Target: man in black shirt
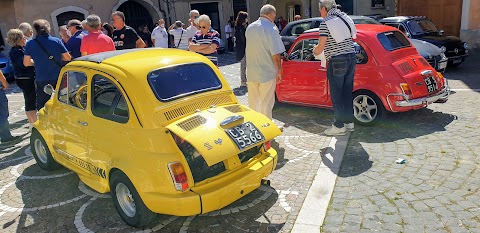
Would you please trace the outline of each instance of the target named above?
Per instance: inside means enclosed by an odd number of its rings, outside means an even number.
[[[125,17],[123,13],[124,12],[116,11],[112,13],[113,27],[114,25],[115,29],[113,33],[113,40],[116,50],[130,49],[135,48],[142,48],[147,47],[145,43],[140,37],[134,29],[126,25],[125,24]]]

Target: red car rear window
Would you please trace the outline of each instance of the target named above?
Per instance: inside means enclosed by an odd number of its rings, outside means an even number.
[[[397,31],[393,31],[389,32],[386,32],[378,34],[377,37],[380,42],[386,50],[391,51],[396,50],[401,48],[410,47],[411,45],[409,41],[401,32]]]

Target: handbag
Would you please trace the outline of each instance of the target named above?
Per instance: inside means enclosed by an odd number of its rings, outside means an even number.
[[[178,48],[182,39],[183,35],[184,29],[182,29],[181,35],[178,43],[176,47],[177,48]]]
[[[36,37],[35,39],[32,40],[35,41],[43,51],[48,57],[49,60],[53,60],[53,61],[58,67],[62,68],[62,66],[58,61],[54,59],[53,55],[50,55],[50,53],[48,53],[46,49],[37,39]]]

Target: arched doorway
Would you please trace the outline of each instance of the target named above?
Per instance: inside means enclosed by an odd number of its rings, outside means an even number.
[[[75,19],[82,21],[85,19],[85,15],[82,13],[74,11],[66,11],[68,12],[64,12],[56,16],[57,20],[57,26],[59,27],[63,25],[67,25],[68,21]]]
[[[137,30],[138,30],[138,27],[143,25],[147,25],[150,31],[153,29],[153,21],[151,16],[148,10],[143,6],[139,3],[134,1],[128,1],[123,3],[119,6],[117,10],[123,12],[125,15],[125,24]]]

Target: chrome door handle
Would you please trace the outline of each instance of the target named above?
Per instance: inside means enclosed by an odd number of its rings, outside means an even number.
[[[83,126],[88,126],[88,123],[86,122],[81,121],[77,121],[77,123]]]

